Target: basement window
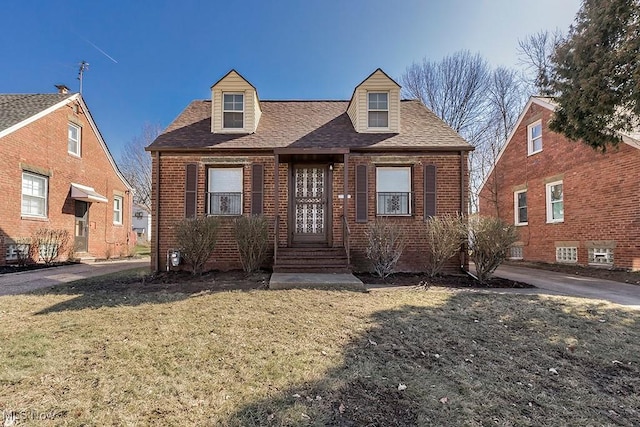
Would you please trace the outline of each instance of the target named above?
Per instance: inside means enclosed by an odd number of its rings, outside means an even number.
[[[563,263],[577,263],[578,257],[577,251],[577,247],[556,247],[556,262]]]
[[[591,248],[588,250],[589,260],[589,264],[594,265],[613,265],[614,259],[614,252],[613,248]]]

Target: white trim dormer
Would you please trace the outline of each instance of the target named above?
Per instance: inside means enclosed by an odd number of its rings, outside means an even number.
[[[261,115],[261,110],[257,91],[254,86],[250,83],[235,70],[231,70],[211,87],[212,97],[212,114],[211,129],[212,133],[227,133],[225,134],[238,133],[247,134],[256,132]],[[242,120],[241,127],[237,126],[240,116]],[[227,99],[225,103],[225,95]]]
[[[347,110],[355,130],[360,133],[400,133],[400,86],[381,69],[377,69],[355,88]],[[376,99],[371,99],[372,94]],[[384,99],[386,96],[386,104]]]

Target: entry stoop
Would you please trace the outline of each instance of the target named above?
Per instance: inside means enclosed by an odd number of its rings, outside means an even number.
[[[362,281],[350,273],[282,273],[274,272],[271,276],[269,284],[270,289],[316,288],[329,289],[343,289],[361,291],[365,291],[365,287]]]
[[[350,268],[345,250],[341,247],[335,248],[312,246],[305,247],[285,248],[279,248],[276,261],[273,267],[274,273],[351,273]]]

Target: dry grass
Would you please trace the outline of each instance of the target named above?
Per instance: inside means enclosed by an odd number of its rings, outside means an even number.
[[[309,290],[194,293],[94,291],[79,284],[29,295],[0,298],[0,411],[16,411],[22,425],[318,425],[360,426],[365,425],[534,425],[640,425],[640,411],[637,396],[640,391],[640,313],[589,300],[412,289],[366,293]]]

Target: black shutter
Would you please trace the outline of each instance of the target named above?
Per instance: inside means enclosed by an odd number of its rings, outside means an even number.
[[[437,171],[435,165],[425,165],[424,170],[424,218],[427,219],[431,217],[436,215],[436,177]]]
[[[185,218],[195,218],[197,215],[197,192],[198,170],[198,164],[187,164],[185,170],[186,168],[186,172],[185,199]]]
[[[259,215],[263,214],[264,180],[264,174],[263,169],[264,169],[262,164],[252,164],[252,177],[251,200],[251,215]]]
[[[367,178],[368,170],[367,165],[356,165],[356,192],[355,196],[356,216],[356,222],[367,222],[368,218],[368,203]]]

